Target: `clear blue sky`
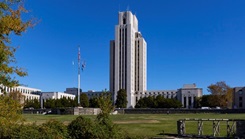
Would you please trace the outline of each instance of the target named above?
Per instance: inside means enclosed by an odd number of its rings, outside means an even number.
[[[23,78],[19,78],[21,83],[30,87],[38,88],[44,91],[63,91],[68,87],[77,87],[77,66],[72,66],[72,61],[77,62],[77,46],[81,45],[81,56],[87,63],[85,71],[81,75],[81,86],[84,91],[91,90],[89,89],[100,91],[109,87],[109,41],[114,39],[114,30],[115,26],[118,22],[118,12],[127,10],[128,9],[137,16],[139,23],[139,29],[143,35],[147,43],[147,90],[177,89],[188,83],[196,83],[198,87],[203,88],[203,93],[207,93],[207,86],[218,81],[224,81],[231,86],[245,86],[244,78],[245,74],[245,0],[128,0],[40,0],[26,0],[25,7],[31,11],[27,16],[32,16],[37,18],[41,21],[32,29],[30,29],[20,37],[14,37],[11,44],[20,46],[16,56],[18,62],[18,66],[25,67],[28,71],[29,75]]]

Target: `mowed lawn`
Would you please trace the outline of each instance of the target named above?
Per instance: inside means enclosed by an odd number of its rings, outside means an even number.
[[[153,137],[162,136],[163,136],[163,132],[165,134],[177,134],[177,121],[180,119],[190,118],[209,119],[245,119],[245,114],[212,114],[208,113],[206,114],[168,114],[170,115],[164,114],[138,114],[112,115],[111,117],[114,123],[118,124],[119,126],[129,134],[133,136]],[[40,115],[30,114],[26,115],[25,113],[24,118],[26,119],[26,123],[31,123],[36,122],[36,124],[41,124],[50,119],[54,119],[62,122],[67,125],[78,116],[70,115]],[[186,130],[187,134],[197,134],[197,122],[186,122]],[[212,129],[212,122],[204,122],[203,130],[203,134],[206,135],[211,135],[213,130]],[[221,122],[220,125],[221,136],[226,136],[226,122]],[[97,116],[91,115],[83,115],[86,117],[94,119]]]

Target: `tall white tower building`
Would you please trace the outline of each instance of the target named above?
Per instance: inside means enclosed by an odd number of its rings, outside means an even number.
[[[110,40],[110,92],[113,93],[114,101],[115,103],[117,95],[117,91],[121,89],[125,89],[127,93],[127,100],[128,102],[127,107],[130,108],[135,106],[136,102],[135,93],[138,92],[142,92],[146,91],[147,85],[146,81],[147,76],[146,72],[147,60],[147,48],[146,50],[147,45],[142,35],[138,30],[138,21],[135,15],[134,15],[129,11],[124,12],[119,12],[119,23],[115,27],[115,40]]]

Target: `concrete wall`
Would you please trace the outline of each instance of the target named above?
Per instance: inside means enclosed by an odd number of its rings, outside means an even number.
[[[99,108],[81,108],[78,107],[74,108],[74,115],[98,115],[101,111],[101,109]]]

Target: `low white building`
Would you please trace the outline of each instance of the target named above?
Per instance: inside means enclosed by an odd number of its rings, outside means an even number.
[[[24,96],[24,100],[29,100],[38,99],[39,101],[40,97],[37,93],[42,91],[39,89],[33,88],[22,86],[12,87],[12,88],[4,86],[1,86],[2,90],[0,88],[0,94],[3,94],[3,92],[7,93],[7,94],[11,92],[19,92]]]
[[[66,97],[64,98],[69,98],[73,100],[74,100],[76,96],[74,95],[62,92],[42,92],[40,93],[41,97],[42,100],[53,99],[60,99]]]
[[[173,98],[177,99],[177,90],[147,90],[149,91],[140,92],[136,92],[135,94],[136,98],[136,102],[140,99],[146,97],[152,96],[155,97],[159,95],[163,96],[165,98]]]
[[[78,94],[78,88],[74,87],[72,88],[66,88],[66,92],[65,90],[64,93],[76,95],[75,96],[79,95]],[[80,93],[82,93],[82,89],[80,89]]]
[[[102,94],[106,92],[100,91],[88,90],[88,92],[81,92],[84,93],[88,96],[89,99],[96,97],[98,97]]]
[[[182,86],[184,87],[176,90],[155,90],[140,92],[136,92],[135,94],[136,98],[136,102],[140,99],[146,97],[152,96],[155,97],[159,95],[163,96],[165,98],[171,99],[175,99],[179,100],[182,104],[183,108],[194,108],[196,102],[196,98],[201,97],[202,95],[202,88],[198,88],[197,89],[196,84],[186,84]]]

